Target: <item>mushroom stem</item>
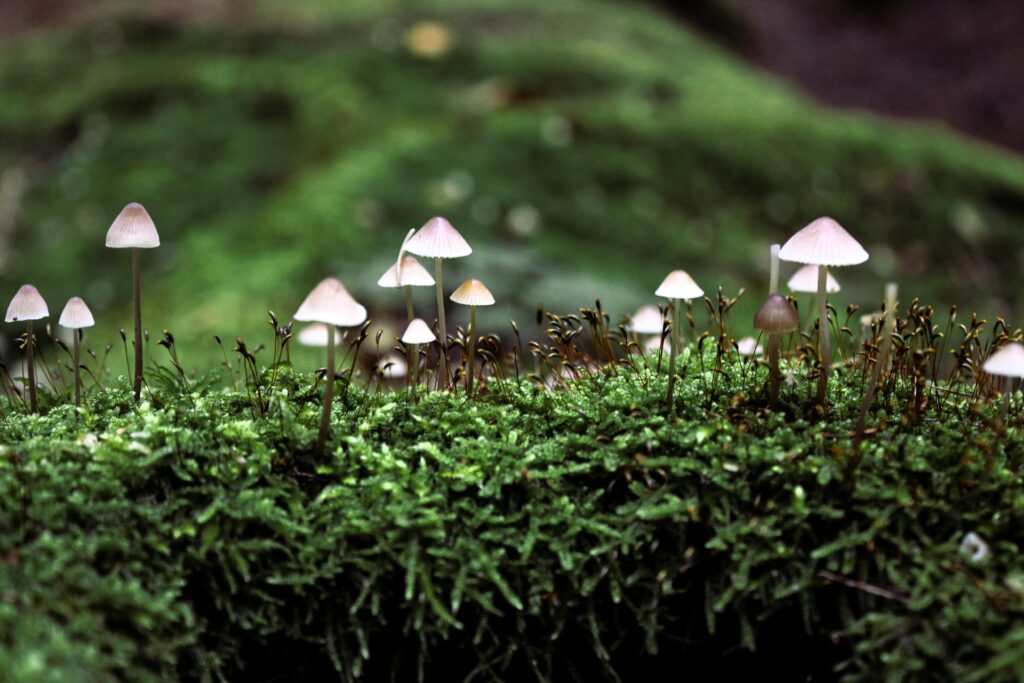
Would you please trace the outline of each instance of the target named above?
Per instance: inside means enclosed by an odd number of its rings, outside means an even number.
[[[780,244],[772,244],[770,250],[771,254],[770,277],[770,283],[769,294],[775,294],[778,290],[779,268],[779,257],[778,255],[781,248]]]
[[[413,381],[410,388],[410,392],[413,403],[416,403],[416,393],[419,382],[419,344],[412,344],[412,351],[411,356],[414,362],[413,369]]]
[[[1010,395],[1012,388],[1011,383],[1009,378],[1003,377],[1000,383],[1000,388],[1003,393],[1003,399],[1001,403],[999,422],[999,429],[1005,429],[1007,417],[1009,411]]]
[[[34,362],[34,343],[33,320],[27,321],[27,342],[26,353],[27,377],[31,412],[38,413],[38,404],[36,386]]]
[[[679,299],[671,299],[673,315],[672,321],[673,337],[673,342],[670,348],[669,371],[669,377],[667,395],[667,409],[670,415],[674,414],[674,402],[675,366],[677,351],[676,334],[680,323],[679,316]]]
[[[134,397],[136,402],[140,401],[143,376],[143,359],[141,313],[141,275],[140,252],[138,248],[132,248],[133,287],[134,346],[134,378],[133,385]]]
[[[439,331],[438,340],[440,351],[439,358],[440,364],[439,368],[440,374],[439,380],[444,382],[444,387],[448,388],[448,375],[447,342],[445,314],[443,296],[442,273],[442,258],[435,258],[435,279],[436,295],[438,314],[438,327]]]
[[[673,319],[672,330],[672,346],[671,353],[673,354],[678,353],[681,348],[681,323],[678,299],[673,299],[671,302]]]
[[[411,323],[414,317],[413,297],[412,286],[407,285],[404,287],[406,298],[407,322]]]
[[[327,374],[324,392],[322,417],[315,452],[316,457],[320,458],[324,453],[326,441],[329,432],[331,409],[333,398],[335,374],[335,325],[327,324]]]
[[[467,379],[467,397],[472,397],[474,376],[475,372],[474,360],[475,350],[476,327],[475,316],[476,306],[470,306],[471,315],[470,313],[469,343],[467,369],[468,376]]]
[[[777,406],[781,374],[779,367],[780,343],[780,335],[772,333],[768,334],[768,356],[770,383],[770,404],[773,409]]]
[[[81,390],[80,367],[80,357],[81,337],[82,333],[79,328],[74,331],[73,355],[74,371],[75,395],[75,406],[81,406]]]
[[[827,386],[831,357],[831,353],[827,306],[826,284],[827,280],[827,265],[818,265],[818,290],[817,294],[819,314],[819,334],[821,361],[821,371],[819,375],[818,396],[818,402],[823,408],[826,403]]]

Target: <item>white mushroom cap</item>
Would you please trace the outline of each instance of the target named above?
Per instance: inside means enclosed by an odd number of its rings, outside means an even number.
[[[424,344],[436,341],[436,336],[426,323],[421,318],[414,318],[409,324],[401,339],[402,342],[408,344]]]
[[[811,264],[802,267],[795,272],[791,278],[787,281],[787,285],[790,290],[796,292],[803,292],[816,293],[818,286],[818,270],[819,266]],[[826,278],[826,293],[832,293],[839,292],[841,288],[837,280],[833,277],[831,273],[827,273]]]
[[[479,279],[468,279],[461,284],[450,297],[451,301],[461,304],[471,306],[482,306],[493,305],[495,301],[494,297],[484,284]]]
[[[66,304],[59,319],[59,325],[69,329],[78,329],[95,326],[95,321],[93,315],[83,299],[79,297],[72,297]]]
[[[390,288],[409,286],[432,286],[436,283],[429,273],[413,256],[405,255],[401,261],[401,273],[399,278],[398,262],[391,266],[381,277],[377,282],[378,286]]]
[[[367,310],[351,296],[339,279],[333,277],[322,280],[310,293],[303,302],[295,314],[294,319],[300,321],[314,321],[344,327],[351,327],[359,325],[367,319]]]
[[[133,202],[125,206],[114,220],[106,235],[106,246],[112,248],[154,248],[160,245],[159,237],[154,223],[148,212],[141,204]]]
[[[1024,345],[1014,342],[1003,346],[990,356],[983,366],[983,370],[988,374],[1006,377],[1024,378]]]
[[[749,336],[741,339],[737,342],[737,348],[739,353],[743,356],[749,356],[760,355],[763,351],[763,347],[757,343],[756,339]]]
[[[45,318],[49,316],[47,305],[35,287],[27,284],[21,287],[13,298],[7,310],[5,321],[10,322],[33,320]]]
[[[828,217],[822,217],[815,220],[792,236],[782,247],[778,257],[783,260],[808,264],[831,266],[842,266],[859,264],[868,260],[868,254],[863,248],[838,222]]]
[[[302,346],[319,347],[326,347],[328,344],[328,325],[320,322],[314,322],[301,329],[297,336],[297,340]],[[335,333],[335,344],[339,345],[343,342],[344,334]]]
[[[452,258],[468,256],[472,253],[472,249],[456,229],[444,218],[437,216],[432,218],[417,231],[404,245],[404,249],[409,252],[420,256],[432,258]]]
[[[676,270],[669,273],[655,292],[656,296],[672,299],[684,299],[688,300],[698,298],[704,295],[704,291],[698,286],[688,273],[682,270]]]
[[[638,334],[660,334],[663,332],[664,320],[660,311],[657,307],[650,305],[644,305],[632,317],[629,327],[630,330]]]
[[[404,378],[408,373],[408,365],[405,359],[402,355],[393,352],[387,354],[379,360],[379,364],[383,377],[387,379],[397,379]]]

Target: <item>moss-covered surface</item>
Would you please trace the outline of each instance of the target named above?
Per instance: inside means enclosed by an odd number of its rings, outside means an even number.
[[[1024,674],[1024,441],[1018,420],[998,432],[991,408],[953,392],[928,389],[922,412],[903,413],[912,396],[896,382],[879,394],[865,454],[851,487],[843,483],[860,386],[858,370],[838,372],[828,419],[808,421],[804,380],[784,388],[782,411],[764,409],[764,368],[727,359],[719,373],[685,353],[673,419],[664,414],[665,375],[620,363],[617,376],[586,375],[555,391],[491,382],[486,396],[470,402],[459,392],[427,394],[414,406],[403,392],[368,392],[356,387],[335,407],[328,456],[311,458],[320,405],[309,377],[280,371],[264,416],[249,396],[205,384],[181,394],[168,383],[135,409],[126,388],[90,393],[84,410],[45,401],[43,417],[9,412],[0,429],[0,679],[7,681],[148,679],[325,680],[333,676],[437,680],[662,679],[667,671],[715,679],[761,677],[795,679],[1016,681]],[[970,531],[988,542],[988,554],[974,562],[959,546]]]
[[[824,111],[642,4],[565,0],[441,2],[252,3],[228,19],[178,21],[95,10],[95,18],[6,42],[0,56],[0,168],[17,215],[0,217],[7,232],[0,290],[12,292],[25,281],[37,284],[55,312],[68,296],[83,295],[102,316],[101,345],[129,320],[127,255],[103,249],[103,232],[126,201],[142,201],[155,217],[166,246],[146,255],[146,323],[154,331],[170,326],[180,341],[184,362],[204,365],[219,355],[209,336],[252,336],[270,307],[286,318],[316,280],[339,274],[379,321],[402,310],[401,298],[374,286],[407,230],[434,213],[445,213],[477,249],[471,258],[450,263],[449,283],[477,275],[490,285],[501,305],[480,317],[484,327],[525,315],[540,303],[564,309],[591,304],[598,295],[616,315],[647,301],[665,271],[684,266],[708,290],[763,286],[767,248],[819,214],[834,214],[873,254],[867,267],[840,272],[847,300],[875,307],[884,279],[912,279],[916,293],[989,313],[1010,314],[1018,302],[1024,209],[1024,163],[941,130]],[[431,37],[428,20],[441,24],[450,46],[431,58],[408,47],[412,36]],[[741,303],[748,314],[759,302]]]

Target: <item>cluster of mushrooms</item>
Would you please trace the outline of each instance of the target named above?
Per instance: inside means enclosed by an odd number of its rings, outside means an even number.
[[[782,374],[779,367],[781,336],[799,329],[800,321],[790,299],[778,293],[779,259],[804,264],[786,283],[792,291],[816,294],[820,361],[817,402],[824,407],[832,358],[826,296],[839,290],[839,284],[829,272],[829,268],[859,264],[868,260],[868,253],[837,221],[822,216],[793,235],[784,245],[772,244],[769,295],[756,312],[753,326],[766,335],[770,401],[776,406]],[[444,217],[433,217],[418,230],[410,230],[399,249],[397,260],[377,281],[380,287],[404,289],[408,324],[400,339],[410,351],[407,359],[398,359],[415,374],[409,391],[415,401],[423,347],[438,342],[438,388],[451,387],[442,274],[443,259],[470,256],[472,247]],[[327,439],[336,374],[335,351],[338,342],[337,329],[361,327],[367,320],[367,309],[355,300],[339,279],[330,276],[315,286],[296,311],[294,319],[312,324],[298,334],[300,341],[326,346],[326,374],[322,418],[315,452],[322,454]],[[644,348],[660,347],[670,332],[668,407],[672,412],[676,361],[684,344],[680,303],[703,297],[705,293],[684,270],[671,271],[654,293],[668,300],[669,319],[655,306],[644,306],[632,317],[630,329],[636,335],[651,335]],[[140,273],[140,249],[159,247],[159,236],[152,218],[140,203],[126,205],[107,230],[106,247],[131,249],[133,280],[134,358],[133,392],[139,401],[143,379]],[[6,322],[27,321],[25,340],[28,392],[32,412],[38,411],[35,374],[33,322],[49,316],[45,301],[33,285],[23,285],[7,309]],[[472,397],[475,375],[476,307],[495,304],[494,296],[480,280],[468,279],[449,296],[453,302],[470,307],[465,379],[466,394]],[[81,404],[80,349],[83,328],[94,326],[93,315],[81,297],[68,300],[58,324],[75,332],[73,354],[76,406]],[[1024,345],[1010,342],[991,355],[982,369],[993,376],[1024,378]],[[886,292],[881,356],[866,394],[864,408],[871,400],[895,324],[896,288],[891,283]],[[436,329],[415,315],[411,287],[434,286],[436,294]],[[740,341],[740,351],[751,355],[761,349],[754,339]],[[433,277],[415,256],[434,259]]]

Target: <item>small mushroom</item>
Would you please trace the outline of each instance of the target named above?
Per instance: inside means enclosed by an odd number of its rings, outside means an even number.
[[[1002,346],[985,361],[982,369],[988,374],[1004,378],[1003,382],[1004,386],[1007,379],[1014,378],[1019,379],[1024,378],[1024,345],[1017,342],[1012,342]],[[1009,406],[1010,391],[1004,391],[1004,398],[1000,413],[1000,420],[1004,424]]]
[[[842,266],[859,264],[868,260],[869,255],[857,241],[834,219],[827,217],[820,217],[796,233],[784,244],[779,253],[779,259],[819,266],[817,292],[819,319],[819,335],[821,358],[821,372],[819,376],[818,404],[825,407],[828,374],[831,363],[831,350],[827,309],[827,279],[829,266]]]
[[[297,333],[297,340],[299,344],[307,347],[326,348],[328,344],[328,335],[329,337],[328,325],[319,322],[315,322],[306,326]],[[336,336],[335,346],[343,344],[344,335]]]
[[[49,315],[46,303],[34,286],[27,284],[21,287],[12,299],[6,313],[5,322],[27,321],[26,357],[27,376],[31,412],[38,412],[38,403],[35,378],[34,355],[35,339],[33,329],[33,321],[45,318]]]
[[[75,406],[81,406],[80,352],[82,330],[95,325],[94,317],[83,299],[79,297],[72,297],[66,304],[57,324],[73,331],[73,353],[75,396]]]
[[[327,326],[327,374],[324,391],[323,412],[315,452],[318,457],[323,455],[325,445],[329,430],[331,406],[333,398],[335,375],[335,327],[353,327],[361,324],[367,319],[367,311],[349,293],[339,279],[333,277],[322,280],[308,295],[294,315],[295,320],[302,321],[321,322]]]
[[[675,367],[676,355],[680,351],[682,342],[681,325],[682,327],[679,305],[680,300],[690,300],[703,296],[704,292],[695,282],[688,273],[682,270],[676,270],[669,273],[655,292],[656,296],[666,297],[672,306],[672,339],[669,363],[669,380],[666,400],[669,412],[673,411],[673,400],[675,377]]]
[[[818,289],[817,283],[819,266],[813,265],[805,265],[800,268],[791,276],[787,282],[788,289],[793,292],[808,293],[815,294]],[[826,292],[830,294],[841,291],[840,285],[831,273],[827,273],[826,278]]]
[[[768,334],[768,353],[770,397],[772,407],[777,406],[779,387],[782,377],[779,367],[779,347],[781,335],[799,328],[799,317],[786,298],[778,294],[771,294],[761,305],[755,315],[754,322],[755,328]]]
[[[132,250],[134,339],[134,378],[133,385],[134,397],[136,401],[140,400],[143,375],[142,327],[141,320],[141,278],[140,249],[158,247],[160,243],[159,236],[152,218],[141,204],[133,202],[125,206],[115,219],[107,232],[105,245],[109,248],[127,248]]]
[[[471,247],[452,225],[445,218],[437,216],[432,218],[413,235],[405,244],[405,250],[413,254],[435,259],[435,280],[440,350],[440,373],[445,385],[448,385],[447,339],[443,294],[442,271],[442,259],[463,257],[472,254]]]
[[[407,243],[416,231],[411,229],[400,249],[398,260],[380,278],[377,283],[379,287],[392,288],[404,288],[406,296],[407,317],[410,322],[414,317],[412,286],[435,286],[435,281],[426,269],[412,256],[404,254]]]
[[[416,318],[410,322],[401,339],[402,342],[412,346],[412,353],[414,377],[412,388],[412,396],[415,401],[415,396],[416,388],[419,382],[419,346],[423,344],[428,344],[435,341],[436,337],[427,324],[422,319]]]
[[[469,279],[464,282],[450,297],[453,302],[469,306],[470,310],[469,345],[467,366],[467,396],[472,396],[473,380],[475,373],[474,361],[476,338],[476,307],[492,305],[496,302],[494,297],[484,284],[479,279]]]
[[[631,318],[627,329],[633,333],[634,337],[634,341],[641,349],[641,353],[645,353],[639,336],[657,335],[660,345],[660,336],[664,330],[664,319],[662,314],[658,307],[651,305],[646,305],[639,308]]]

